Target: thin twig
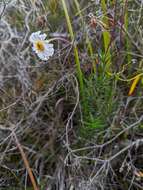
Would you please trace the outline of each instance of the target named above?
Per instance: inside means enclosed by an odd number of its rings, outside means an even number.
[[[31,182],[33,186],[34,190],[39,190],[38,186],[37,185],[33,174],[31,169],[27,158],[25,153],[24,152],[24,151],[16,135],[14,131],[12,131],[13,136],[15,140],[15,142],[19,150],[25,165],[27,171],[29,175]]]

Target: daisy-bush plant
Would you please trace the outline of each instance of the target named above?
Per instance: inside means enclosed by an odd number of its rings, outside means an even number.
[[[49,57],[53,56],[54,52],[53,44],[48,42],[50,41],[48,40],[46,40],[47,35],[45,33],[41,34],[41,31],[39,31],[32,33],[30,36],[29,40],[33,45],[32,50],[33,48],[33,50],[41,60],[46,61],[50,58]]]

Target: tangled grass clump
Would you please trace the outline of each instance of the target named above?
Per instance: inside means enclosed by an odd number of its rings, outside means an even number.
[[[102,1],[55,0],[31,1],[23,0],[1,0],[0,5],[0,189],[55,190],[98,190],[102,189],[109,190],[141,190],[143,182],[143,114],[142,77],[143,73],[142,32],[142,22],[143,4],[140,0],[133,1]],[[58,39],[53,41],[55,50],[54,55],[43,61],[32,52],[29,36],[36,31],[41,31],[46,34],[48,39]]]

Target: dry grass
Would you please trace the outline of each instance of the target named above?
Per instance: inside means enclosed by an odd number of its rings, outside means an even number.
[[[88,1],[82,0],[78,9],[75,5],[75,1],[66,1],[74,32],[73,41],[70,40],[61,1],[53,0],[41,0],[37,1],[31,0],[2,0],[0,3],[0,34],[0,189],[18,190],[21,189],[30,190],[30,189],[53,190],[141,190],[143,186],[143,118],[142,73],[143,57],[142,48],[143,44],[142,37],[142,22],[143,4],[140,0],[120,2],[116,1],[107,3],[108,15],[103,14],[101,4],[96,1]],[[62,37],[65,41],[55,41],[54,44],[56,51],[53,57],[45,63],[38,59],[35,54],[31,51],[31,46],[28,40],[30,34],[34,31],[40,30],[47,33],[49,38],[56,37]],[[76,72],[73,48],[75,44],[78,48],[79,59],[83,76],[83,90],[81,98],[80,84]],[[109,53],[105,47],[102,32],[106,30],[111,34]],[[96,14],[97,23],[91,23],[89,13]],[[105,17],[109,19],[110,23],[106,27],[102,25]],[[132,82],[139,73],[140,78],[136,84]],[[131,89],[131,84],[134,84],[134,88],[129,97],[128,94]],[[92,53],[89,51],[93,48]]]

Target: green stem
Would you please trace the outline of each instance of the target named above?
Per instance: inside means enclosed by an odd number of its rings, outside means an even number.
[[[89,53],[92,58],[93,58],[93,49],[92,44],[88,36],[88,34],[86,34],[87,48],[88,51],[89,49]],[[80,6],[78,0],[74,0],[75,5],[78,12],[83,25],[85,25],[82,15],[80,8]],[[94,60],[92,63],[94,74],[96,70],[95,62]]]
[[[83,76],[80,65],[79,55],[77,46],[74,44],[74,52],[75,60],[77,71],[77,73],[79,81],[80,87],[81,97],[83,94]],[[61,0],[62,2],[62,4],[64,11],[67,23],[68,28],[70,35],[72,41],[74,41],[74,34],[70,18],[68,12],[65,0]]]
[[[110,45],[111,41],[111,36],[109,32],[108,31],[104,31],[103,34],[104,45],[104,49],[106,54],[107,65],[106,69],[107,68],[108,71],[111,63]],[[104,15],[108,14],[107,13],[107,9],[105,0],[101,0],[101,5]],[[103,18],[103,22],[108,26],[109,24],[108,23],[108,19],[105,15]]]

